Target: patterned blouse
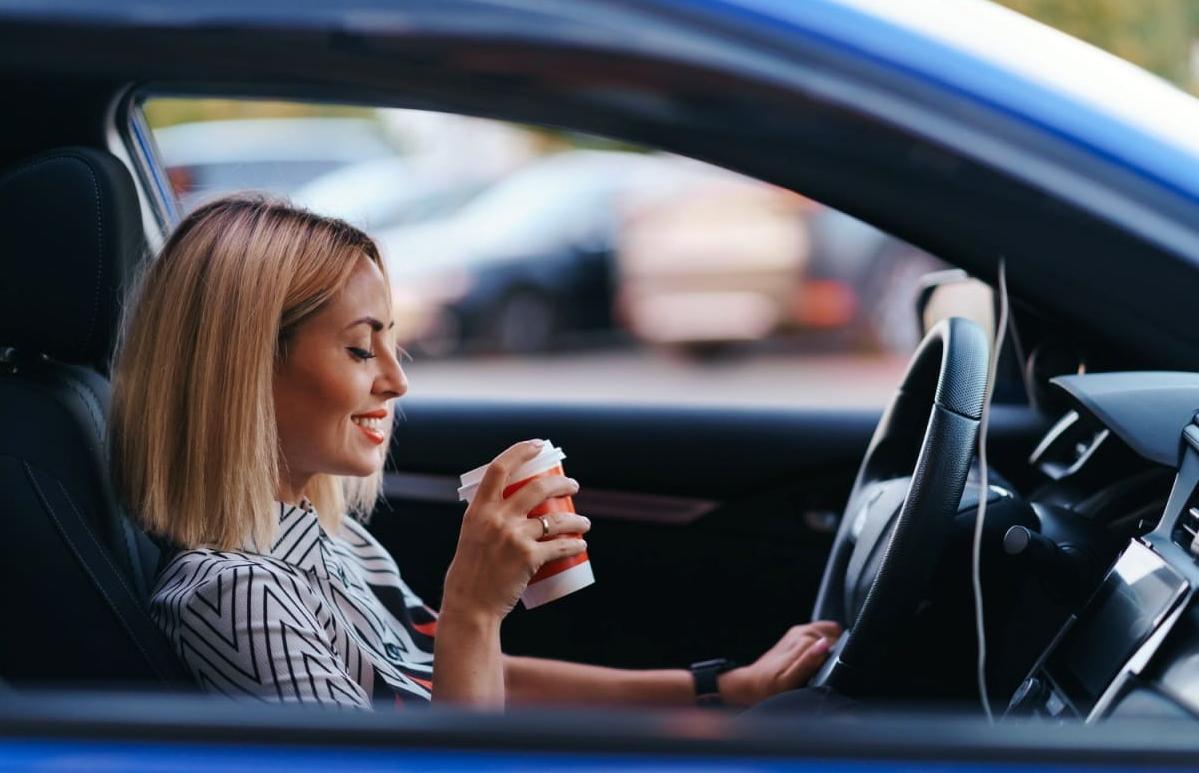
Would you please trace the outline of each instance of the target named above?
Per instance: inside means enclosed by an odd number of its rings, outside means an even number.
[[[151,613],[195,678],[206,690],[267,701],[315,703],[368,708],[375,703],[425,703],[431,698],[433,654],[436,616],[402,581],[395,561],[361,524],[347,517],[338,536],[326,534],[312,508],[279,503],[279,537],[266,555],[248,550],[225,552],[204,548],[182,551],[174,555],[160,573],[151,601]]]

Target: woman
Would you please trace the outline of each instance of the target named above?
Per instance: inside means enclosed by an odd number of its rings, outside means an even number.
[[[564,477],[542,479],[505,501],[501,495],[509,472],[537,453],[537,441],[518,442],[495,458],[463,520],[457,551],[447,573],[440,613],[433,612],[405,585],[394,561],[354,516],[367,516],[377,498],[396,400],[409,390],[394,342],[388,281],[376,247],[366,235],[351,226],[262,198],[230,197],[199,207],[180,224],[148,271],[126,318],[122,347],[115,366],[112,416],[114,473],[121,495],[149,532],[178,547],[162,569],[152,596],[151,611],[199,682],[212,691],[275,700],[368,707],[381,701],[404,703],[432,700],[496,707],[515,701],[690,703],[696,695],[688,670],[630,671],[502,655],[499,626],[540,564],[584,550],[583,539],[556,535],[586,533],[590,525],[584,515],[554,514],[546,541],[541,523],[524,515],[543,500],[577,492],[577,483]],[[837,625],[823,622],[794,628],[756,663],[721,674],[718,689],[727,703],[747,705],[806,681],[824,658]]]

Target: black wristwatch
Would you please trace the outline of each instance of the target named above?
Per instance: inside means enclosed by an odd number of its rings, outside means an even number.
[[[689,667],[695,684],[696,704],[702,706],[719,706],[723,704],[718,685],[718,676],[732,669],[737,665],[734,661],[722,658],[696,662]]]

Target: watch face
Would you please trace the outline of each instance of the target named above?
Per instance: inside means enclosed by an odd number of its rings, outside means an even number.
[[[723,705],[719,691],[717,677],[735,666],[733,661],[721,658],[699,662],[691,665],[690,669],[695,683],[696,703],[702,706],[714,706]]]
[[[713,670],[717,675],[725,672],[736,666],[733,661],[723,658],[718,658],[695,663],[691,667],[691,671],[704,670]]]

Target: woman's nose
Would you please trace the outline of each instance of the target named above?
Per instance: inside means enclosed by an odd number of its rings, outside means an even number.
[[[387,350],[387,354],[380,357],[381,372],[375,383],[375,393],[384,396],[389,399],[401,397],[408,391],[409,385],[406,375],[400,364],[398,353]]]

